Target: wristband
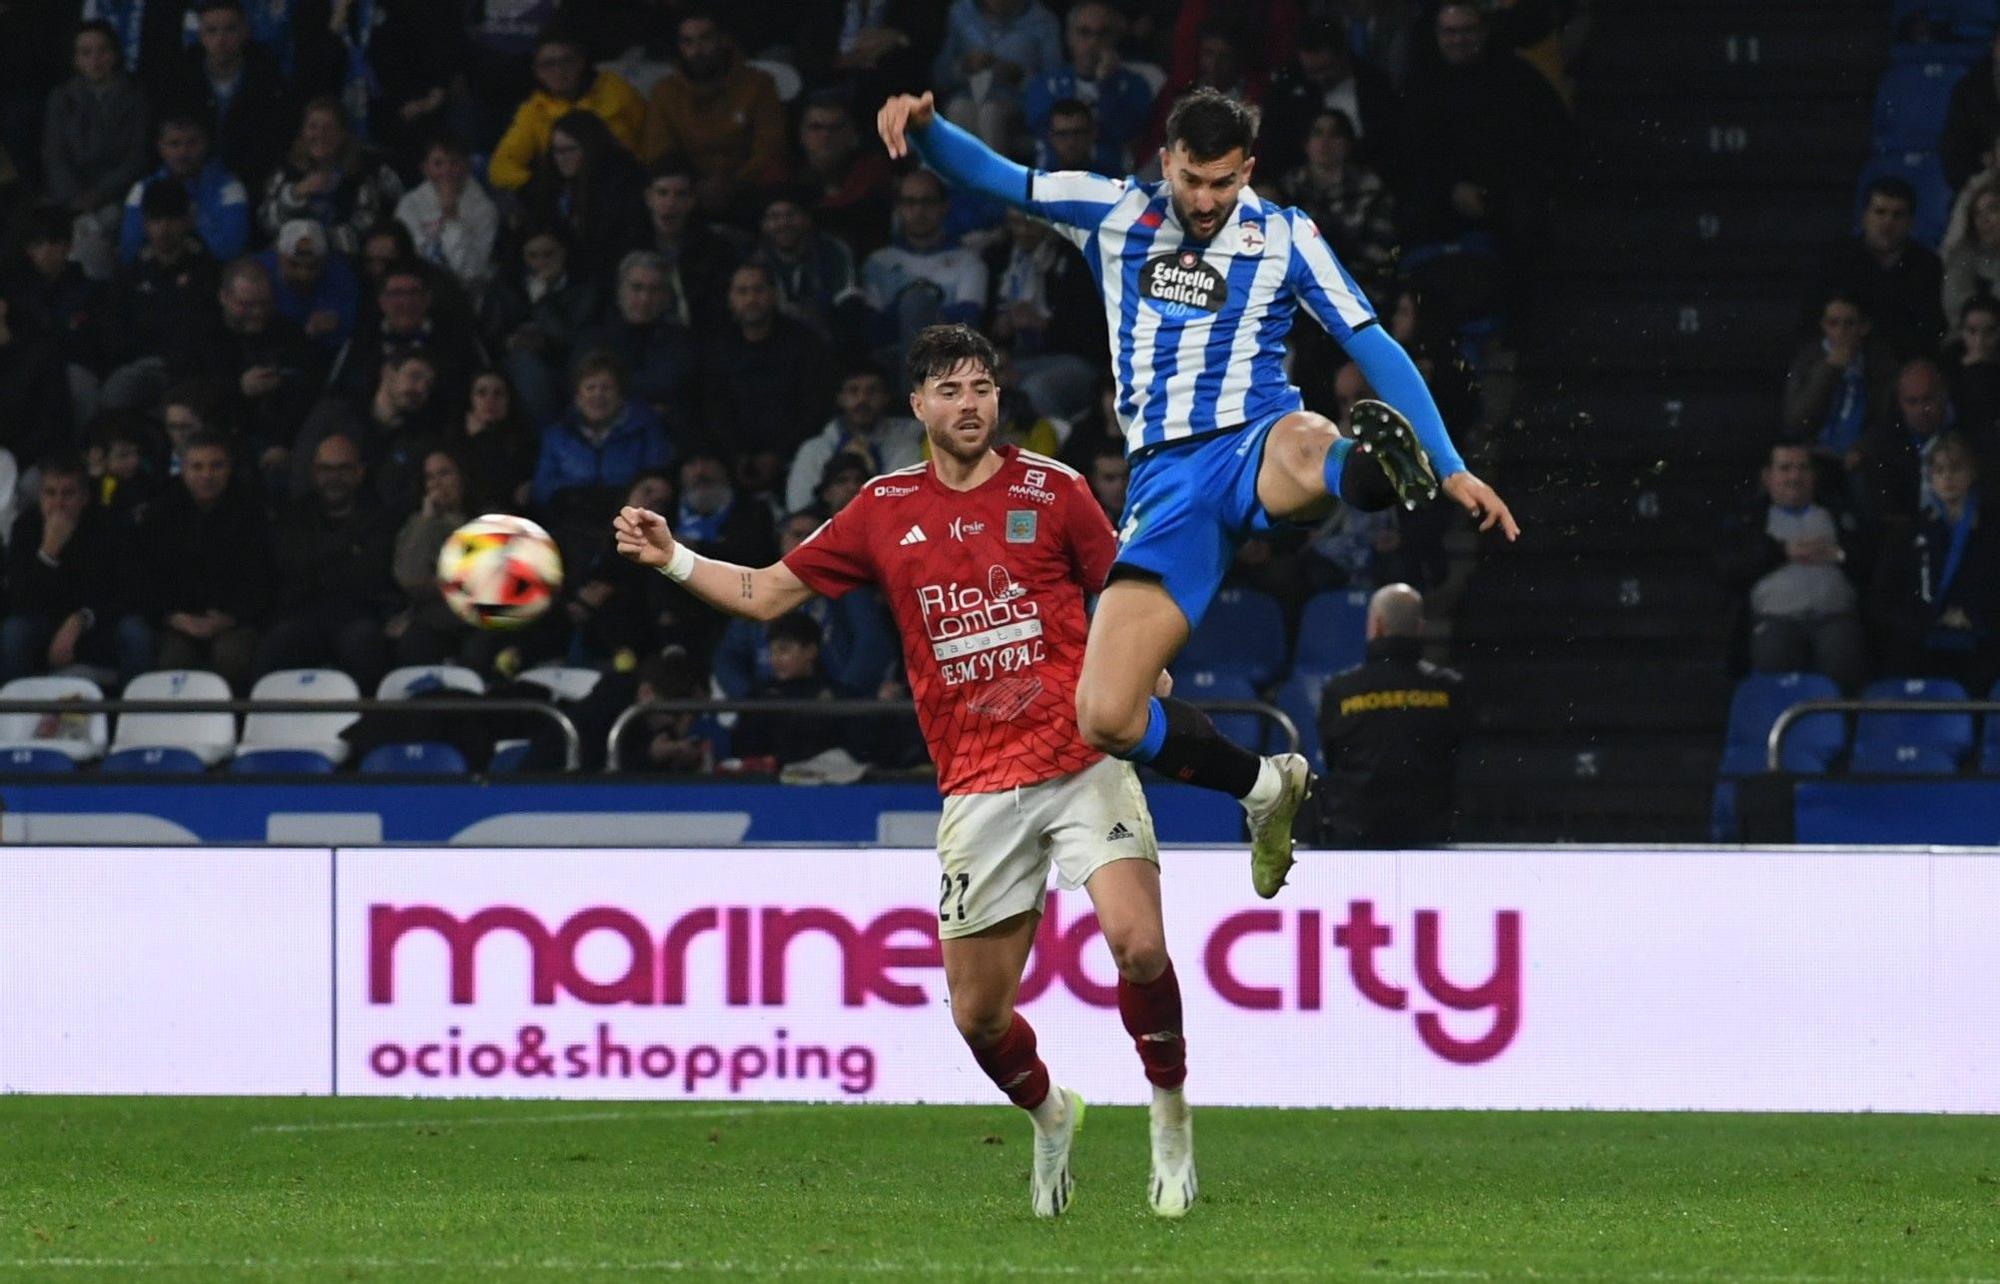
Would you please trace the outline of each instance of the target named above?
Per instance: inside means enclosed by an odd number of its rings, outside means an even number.
[[[666,565],[660,568],[660,573],[677,583],[685,583],[694,572],[698,557],[686,543],[677,543],[674,552]]]

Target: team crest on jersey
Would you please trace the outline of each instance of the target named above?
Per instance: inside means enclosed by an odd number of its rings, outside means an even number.
[[[1037,530],[1037,512],[1025,510],[1010,510],[1007,515],[1006,530],[1006,542],[1013,544],[1026,544],[1035,542]]]
[[[1261,222],[1254,220],[1247,220],[1239,224],[1239,252],[1244,255],[1255,256],[1260,255],[1265,245],[1265,240]]]
[[[1139,272],[1139,293],[1154,310],[1169,318],[1188,319],[1204,313],[1215,314],[1221,311],[1228,298],[1228,286],[1224,277],[1204,262],[1200,254],[1189,248],[1148,259]]]

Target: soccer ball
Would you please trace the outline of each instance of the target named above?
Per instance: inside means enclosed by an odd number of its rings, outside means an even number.
[[[522,517],[489,513],[458,528],[445,540],[437,561],[438,584],[446,605],[461,619],[479,628],[502,630],[521,628],[535,620],[551,606],[563,580],[561,559],[554,541],[542,527]]]

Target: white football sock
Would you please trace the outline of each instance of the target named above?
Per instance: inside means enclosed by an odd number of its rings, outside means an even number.
[[[1038,1133],[1047,1134],[1055,1132],[1063,1126],[1067,1116],[1067,1092],[1052,1082],[1048,1093],[1040,1103],[1028,1111]]]
[[[1273,805],[1280,797],[1285,783],[1282,775],[1270,757],[1261,758],[1257,779],[1250,791],[1240,800],[1246,809],[1253,812]]]
[[[1184,1088],[1166,1088],[1154,1085],[1152,1089],[1152,1114],[1168,1123],[1179,1123],[1187,1114],[1188,1108]]]

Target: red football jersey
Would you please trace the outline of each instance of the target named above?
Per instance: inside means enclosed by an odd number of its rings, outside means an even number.
[[[1002,444],[1000,470],[979,486],[963,493],[944,487],[927,464],[876,477],[842,511],[783,560],[814,591],[833,598],[864,582],[879,585],[894,613],[920,723],[945,795],[994,792],[1082,771],[1103,756],[1085,744],[1076,726],[1075,691],[1088,631],[1084,597],[1101,589],[1116,554],[1115,534],[1082,475],[1056,461]]]

